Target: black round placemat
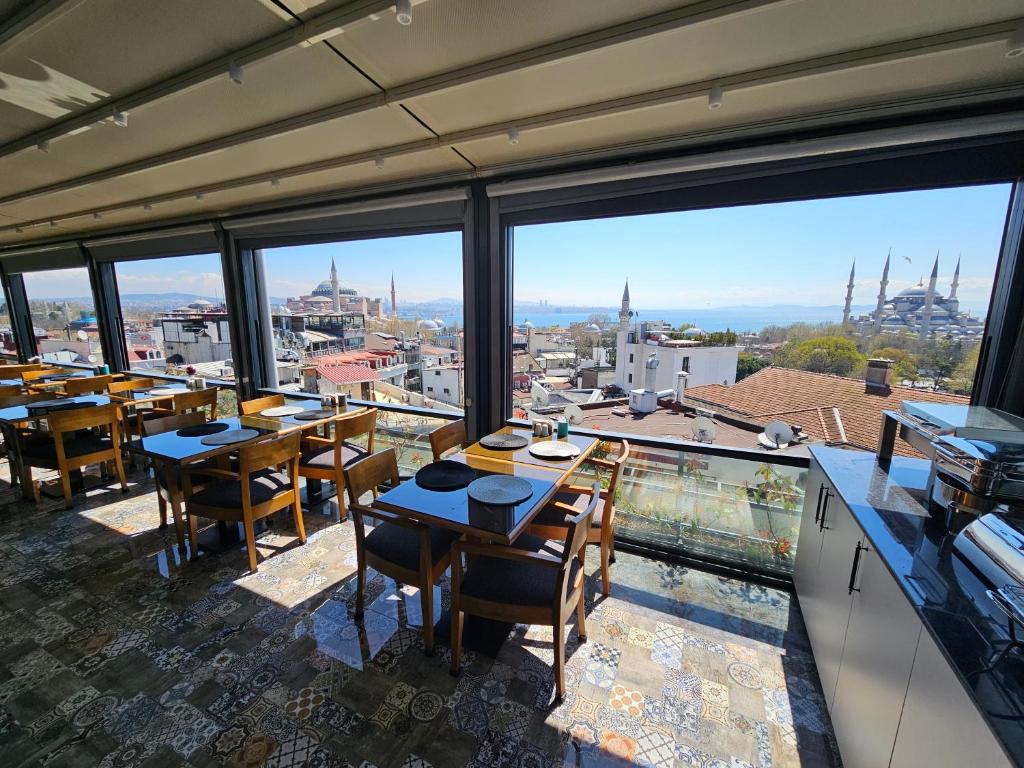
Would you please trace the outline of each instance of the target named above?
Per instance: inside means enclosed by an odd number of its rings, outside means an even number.
[[[430,490],[444,491],[460,489],[470,484],[476,477],[475,471],[467,465],[448,460],[442,460],[425,466],[416,473],[415,478],[417,485]]]
[[[525,447],[529,444],[529,440],[523,435],[512,433],[513,434],[501,433],[492,433],[480,439],[480,445],[486,448],[494,450],[513,450]]]
[[[180,437],[198,437],[221,433],[228,429],[229,425],[225,423],[215,422],[202,423],[190,426],[177,430],[176,434]]]
[[[259,436],[260,432],[253,429],[236,429],[219,432],[202,438],[201,443],[210,446],[224,446],[247,441]]]
[[[520,503],[530,498],[534,492],[530,483],[522,478],[505,475],[490,475],[473,481],[468,487],[467,492],[471,499],[481,503],[492,505],[512,505]]]
[[[328,418],[337,415],[336,411],[329,409],[318,409],[314,410],[308,410],[294,415],[291,417],[298,421],[310,421]]]

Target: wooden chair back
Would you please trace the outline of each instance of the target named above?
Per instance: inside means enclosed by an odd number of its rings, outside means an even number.
[[[278,468],[288,463],[290,469],[297,466],[301,439],[301,431],[292,433],[240,448],[239,452],[239,474],[243,479],[243,487],[245,487],[244,479],[247,474],[270,468]]]
[[[142,421],[142,431],[144,436],[150,436],[201,424],[206,422],[205,416],[200,410],[188,413],[173,415],[155,419],[146,420]]]
[[[335,433],[335,440],[339,442],[365,434],[367,435],[367,451],[373,454],[374,446],[374,439],[378,409],[374,408],[367,409],[350,414],[342,415],[332,422]]]
[[[12,384],[14,385],[6,385],[0,386],[0,397],[22,394],[22,385]]]
[[[568,528],[562,554],[562,564],[559,579],[559,596],[560,604],[564,604],[569,596],[573,586],[569,583],[570,565],[573,558],[578,558],[582,570],[584,563],[584,554],[594,513],[601,499],[601,487],[599,482],[595,482],[592,491],[591,497],[585,509],[577,515],[566,520]]]
[[[107,428],[115,446],[119,445],[120,423],[119,416],[119,407],[115,404],[108,404],[95,406],[76,408],[51,412],[46,414],[46,419],[50,432],[55,436],[68,432],[97,428]]]
[[[111,394],[116,394],[138,390],[151,388],[155,386],[155,379],[147,378],[135,378],[133,379],[127,379],[120,381],[112,381],[108,384],[107,391]]]
[[[428,436],[430,443],[434,461],[439,461],[448,450],[458,447],[465,447],[468,442],[465,419],[459,419],[448,423],[430,432]]]
[[[175,414],[187,413],[209,407],[209,419],[214,421],[217,417],[217,406],[218,390],[212,387],[206,389],[184,392],[173,396],[173,410]]]
[[[52,368],[34,368],[20,372],[23,383],[28,384],[39,380],[44,376],[49,375],[55,372]]]
[[[48,393],[40,393],[20,393],[0,396],[0,408],[4,408],[27,404],[38,401],[53,399],[53,395]]]
[[[107,392],[108,387],[114,379],[112,375],[101,375],[89,377],[68,379],[62,383],[64,391],[67,395],[72,396],[87,394],[101,394]]]
[[[267,396],[240,402],[239,407],[241,415],[253,415],[270,408],[279,407],[285,405],[285,397],[281,394],[273,394]]]
[[[349,496],[350,504],[362,509],[358,500],[371,491],[375,497],[378,487],[384,484],[397,485],[400,481],[396,451],[392,448],[381,452],[372,454],[354,463],[344,470],[346,488]]]
[[[4,365],[0,368],[1,378],[15,378],[20,376],[25,372],[39,371],[44,369],[49,370],[49,367],[41,363],[17,364],[13,363]]]

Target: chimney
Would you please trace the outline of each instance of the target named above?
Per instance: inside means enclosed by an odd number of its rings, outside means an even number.
[[[685,371],[680,371],[675,374],[676,379],[675,398],[678,403],[683,404],[685,400],[686,383],[689,373]]]
[[[865,375],[865,393],[885,396],[891,393],[892,360],[881,358],[867,360],[867,367]]]

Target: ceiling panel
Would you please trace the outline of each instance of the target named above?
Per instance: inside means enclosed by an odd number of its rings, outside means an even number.
[[[84,132],[53,141],[47,153],[28,150],[0,159],[0,195],[12,194],[213,138],[335,103],[367,95],[378,90],[325,45],[295,48],[244,69],[244,85],[234,84],[227,75],[131,112],[127,128],[119,128],[108,121]]]
[[[944,85],[951,82],[974,86],[1004,81],[1002,68],[1013,63],[1000,55],[1001,45],[992,44],[971,49],[939,54],[851,71],[843,71],[726,93],[722,108],[711,112],[705,98],[689,99],[665,105],[551,127],[521,131],[518,145],[512,146],[504,136],[459,144],[458,150],[479,167],[487,167],[646,140],[679,138],[704,132],[710,133],[766,121],[825,111],[845,109],[949,90]]]
[[[55,193],[49,196],[3,205],[2,212],[26,220],[45,218],[87,208],[103,207],[206,185],[214,188],[218,182],[260,173],[272,173],[298,165],[376,149],[381,147],[432,137],[430,133],[398,107],[384,107],[370,112],[339,119],[291,133],[268,138],[227,149],[212,155],[192,159],[125,177],[95,183],[86,189]]]
[[[277,188],[265,183],[208,195],[201,201],[190,198],[160,204],[151,211],[135,208],[105,214],[101,220],[84,217],[60,223],[57,227],[44,226],[31,228],[22,234],[12,231],[0,231],[0,244],[64,236],[150,222],[157,222],[192,215],[209,214],[224,215],[251,205],[265,204],[306,196],[381,185],[403,180],[465,171],[468,167],[450,149],[435,149],[390,160],[379,170],[372,161],[345,168],[317,172],[289,179],[283,179]]]
[[[16,39],[0,53],[0,78],[6,86],[0,90],[0,140],[10,139],[15,133],[44,126],[107,95],[125,93],[288,27],[284,22],[254,0],[175,0],[171,2],[125,2],[121,0],[93,0],[78,6],[54,21]]]

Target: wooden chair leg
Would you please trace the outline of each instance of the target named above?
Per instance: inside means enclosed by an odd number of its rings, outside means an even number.
[[[556,697],[559,701],[564,697],[565,689],[565,627],[560,618],[556,618],[553,628],[554,648],[554,665]]]
[[[602,592],[604,597],[608,597],[611,591],[610,572],[609,568],[611,557],[611,545],[602,543],[600,546],[601,564]]]
[[[345,522],[347,518],[346,489],[343,471],[339,468],[335,482],[336,488],[336,495],[339,512],[339,518],[341,522]]]
[[[363,552],[361,550],[357,552],[357,590],[356,605],[354,617],[357,621],[362,621],[364,613],[364,597],[366,582],[366,565]]]
[[[451,655],[450,674],[458,676],[461,665],[462,639],[464,619],[464,613],[453,603],[451,611]]]
[[[66,510],[67,509],[71,509],[73,505],[73,499],[71,485],[70,472],[66,469],[62,469],[59,473],[61,481]]]
[[[258,571],[257,564],[257,558],[254,529],[253,521],[250,516],[246,515],[243,521],[243,525],[247,547],[249,567],[252,572]]]
[[[421,582],[419,586],[420,592],[422,618],[423,622],[423,630],[424,648],[426,656],[432,656],[434,648],[433,603],[433,585],[428,574]]]
[[[119,450],[114,452],[114,457],[113,461],[117,476],[120,483],[122,493],[127,493],[128,489],[124,464],[123,459]]]
[[[577,606],[578,638],[581,643],[586,642],[587,638],[585,611],[585,597],[583,588],[581,585]]]
[[[303,514],[301,506],[301,501],[297,492],[293,506],[296,529],[300,543],[304,544],[306,541],[306,535],[304,527],[304,523]]]
[[[194,558],[198,556],[199,545],[198,540],[199,535],[197,517],[186,512],[187,524],[190,548],[190,557]]]

